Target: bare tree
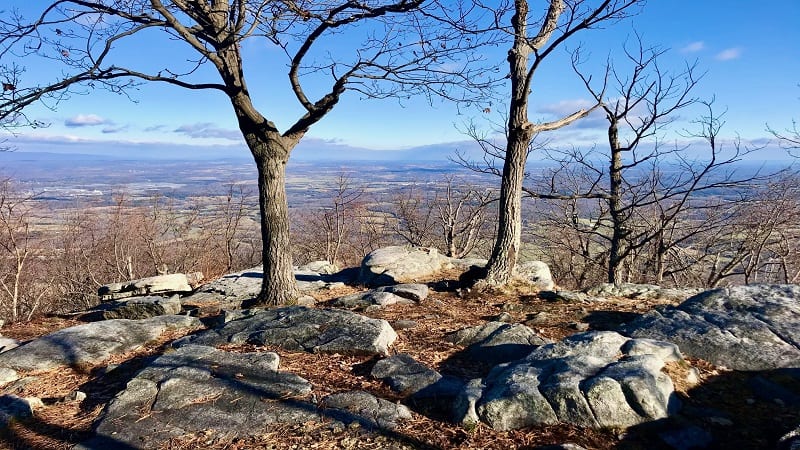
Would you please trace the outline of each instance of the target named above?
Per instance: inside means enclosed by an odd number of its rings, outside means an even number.
[[[467,4],[413,0],[355,2],[346,0],[317,2],[227,0],[116,0],[108,1],[58,0],[44,3],[38,16],[29,21],[14,10],[0,19],[0,76],[5,82],[0,99],[0,120],[23,121],[22,112],[30,105],[41,100],[51,107],[77,91],[82,93],[101,88],[124,94],[137,85],[146,82],[158,82],[194,91],[213,91],[228,98],[245,142],[257,165],[263,253],[263,284],[257,303],[284,304],[298,296],[290,253],[288,208],[285,190],[285,166],[294,147],[310,129],[335,107],[348,89],[369,97],[385,98],[419,94],[460,100],[465,89],[480,88],[490,81],[481,66],[474,64],[473,49],[495,38],[490,33],[465,35],[463,30],[474,30],[473,11],[481,21],[484,13]],[[288,88],[304,112],[283,130],[254,105],[241,48],[246,40],[256,40],[279,51],[263,53],[275,67],[287,62]],[[162,51],[177,51],[167,67],[136,67],[119,51],[144,39],[160,39]],[[24,64],[37,57],[56,63],[58,69],[54,80],[40,85],[25,78]],[[324,44],[345,35],[338,42],[360,41],[350,53],[339,51],[334,55],[324,50]],[[276,101],[270,95],[276,86],[264,86],[266,105]],[[328,87],[308,86],[309,79],[317,83],[327,77]],[[187,61],[186,51],[196,55]],[[203,79],[215,71],[214,78]],[[213,71],[201,70],[210,65]]]
[[[532,149],[533,142],[540,134],[559,129],[588,115],[593,108],[579,110],[567,116],[550,122],[536,123],[529,118],[529,100],[534,88],[535,75],[543,62],[568,40],[580,32],[627,17],[629,13],[642,0],[606,0],[594,2],[589,0],[549,0],[547,8],[538,13],[530,13],[528,0],[515,0],[509,27],[505,28],[514,39],[508,54],[510,94],[504,144],[496,144],[477,135],[478,141],[487,153],[499,156],[503,162],[502,170],[496,170],[501,177],[499,204],[498,232],[487,267],[486,284],[504,284],[512,277],[520,250],[522,225],[522,206],[521,202],[528,155]]]
[[[29,321],[50,289],[50,284],[47,278],[48,274],[35,265],[40,252],[35,243],[34,232],[32,228],[31,206],[32,196],[21,194],[14,189],[9,179],[0,181],[0,304],[4,318],[14,322],[24,319]]]
[[[661,283],[666,275],[675,275],[676,271],[689,269],[686,265],[665,267],[668,256],[703,232],[719,228],[724,221],[724,215],[699,214],[700,210],[713,210],[719,205],[710,194],[731,193],[765,177],[758,174],[737,175],[735,165],[745,155],[758,149],[742,147],[737,141],[731,148],[721,149],[718,136],[724,121],[714,113],[711,102],[702,102],[690,96],[699,79],[694,65],[687,65],[684,70],[674,73],[662,69],[657,62],[664,51],[657,48],[645,48],[638,36],[634,48],[625,47],[625,60],[619,67],[609,60],[605,74],[596,86],[591,76],[581,72],[578,53],[573,54],[573,66],[604,113],[607,121],[608,150],[551,150],[546,154],[556,162],[555,168],[545,172],[534,186],[523,188],[533,198],[563,200],[598,199],[599,203],[589,224],[575,228],[581,232],[595,236],[592,240],[603,250],[593,255],[605,261],[606,281],[612,283],[637,280]],[[695,104],[701,104],[707,111],[697,122],[701,129],[685,137],[698,138],[707,145],[705,153],[697,153],[697,145],[665,145],[661,140],[678,113]],[[596,164],[599,157],[609,162],[607,171]],[[573,221],[577,226],[583,218],[576,211]]]
[[[409,244],[420,246],[436,246],[441,243],[444,252],[448,257],[463,258],[472,252],[485,236],[485,229],[490,217],[490,205],[496,201],[490,190],[480,190],[457,180],[454,176],[446,177],[443,193],[438,190],[423,190],[414,184],[396,197],[394,202],[396,213],[395,233]]]
[[[297,236],[294,247],[301,260],[325,260],[337,266],[344,264],[356,264],[381,241],[383,231],[374,226],[374,213],[369,208],[370,199],[363,187],[357,185],[347,173],[340,173],[323,204],[319,207],[297,213],[293,225],[293,231]]]

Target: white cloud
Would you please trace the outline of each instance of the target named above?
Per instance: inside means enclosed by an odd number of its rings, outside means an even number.
[[[175,129],[174,132],[183,134],[192,138],[200,139],[207,138],[219,138],[234,141],[242,141],[242,135],[239,130],[219,128],[212,123],[197,123],[191,124],[182,125]]]
[[[587,99],[573,99],[569,100],[563,100],[556,103],[546,104],[537,109],[540,114],[547,114],[559,117],[567,116],[581,109],[587,109],[593,107],[595,103]]]
[[[724,61],[732,60],[737,59],[742,56],[742,49],[737,47],[729,48],[722,51],[718,53],[715,57],[717,60]]]
[[[694,41],[696,42],[692,42],[680,49],[681,52],[686,53],[692,53],[700,51],[704,49],[706,44],[702,41]]]
[[[94,126],[112,123],[106,119],[94,114],[81,114],[69,118],[65,120],[64,125],[68,127],[77,127]]]

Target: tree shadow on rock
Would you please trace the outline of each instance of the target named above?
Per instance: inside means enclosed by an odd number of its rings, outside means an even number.
[[[581,319],[583,322],[588,323],[592,330],[603,331],[617,331],[622,325],[630,322],[641,316],[641,314],[631,312],[607,310],[596,310],[590,312]]]
[[[683,407],[678,415],[664,420],[644,424],[630,428],[616,448],[623,449],[732,449],[743,450],[780,449],[779,442],[782,437],[800,425],[800,368],[753,372],[736,371],[722,372],[707,379],[681,396]]]

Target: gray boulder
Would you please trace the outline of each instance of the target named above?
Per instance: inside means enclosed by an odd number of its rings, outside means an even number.
[[[101,304],[82,315],[82,319],[91,321],[117,319],[144,319],[157,316],[166,315],[174,315],[181,312],[181,302],[178,295],[167,298],[156,296],[135,297],[127,299],[117,300]]]
[[[428,277],[449,266],[450,259],[440,254],[436,249],[432,248],[405,246],[392,246],[375,250],[367,255],[362,262],[358,282],[370,286],[381,286],[402,283],[413,282],[421,278]]]
[[[538,346],[552,342],[538,335],[535,331],[522,324],[513,324],[496,321],[492,321],[482,325],[461,329],[446,336],[446,340],[457,345],[467,347],[464,351],[466,357],[485,363],[494,364],[511,361],[525,357]]]
[[[312,386],[304,379],[292,374],[278,371],[279,356],[274,353],[231,353],[204,346],[188,345],[160,356],[128,382],[126,388],[111,401],[96,425],[96,436],[77,448],[90,449],[117,448],[157,448],[172,437],[208,430],[217,433],[234,433],[238,436],[248,436],[262,433],[265,425],[275,423],[293,424],[320,420],[316,405],[296,399],[310,394]]]
[[[506,430],[534,425],[553,424],[561,422],[588,427],[628,427],[644,422],[663,418],[677,411],[678,404],[671,379],[661,370],[666,362],[673,360],[673,355],[661,351],[662,345],[631,343],[630,339],[613,332],[589,332],[574,335],[556,343],[541,346],[534,350],[524,359],[495,367],[484,380],[485,387],[475,407],[478,417],[497,430]],[[647,348],[659,349],[654,354],[645,353]]]
[[[98,294],[103,301],[112,300],[136,296],[158,294],[187,293],[192,291],[192,284],[197,284],[202,278],[202,273],[188,274],[177,273],[144,278],[121,283],[113,283],[102,286],[98,289]]]
[[[347,311],[328,309],[315,309],[297,306],[268,310],[251,310],[215,329],[207,330],[194,336],[179,340],[175,345],[180,346],[188,343],[213,346],[229,343],[254,343],[264,345],[275,345],[293,351],[305,351],[317,353],[335,353],[353,355],[388,354],[389,348],[398,336],[386,320],[372,319]]]
[[[29,342],[16,348],[0,354],[0,366],[23,371],[44,370],[65,365],[75,365],[96,363],[106,359],[112,355],[131,351],[158,338],[165,332],[180,329],[188,329],[202,326],[200,321],[195,317],[169,315],[140,320],[117,319],[85,324],[59,330]]]
[[[429,291],[428,286],[424,284],[417,284],[407,283],[405,284],[399,284],[379,287],[374,290],[377,292],[384,292],[393,294],[403,298],[417,302],[423,301],[427,298]]]
[[[326,415],[345,423],[351,423],[355,422],[369,429],[379,428],[392,430],[396,428],[400,421],[412,418],[411,412],[406,406],[385,400],[363,391],[349,391],[326,396],[323,400],[324,411]]]
[[[685,354],[736,370],[764,370],[800,366],[800,285],[750,285],[711,290],[690,298],[678,306],[650,312],[623,327],[621,332],[634,337],[646,337],[674,342]]]
[[[399,303],[413,304],[413,301],[389,292],[368,291],[357,293],[337,298],[333,301],[333,305],[338,307],[353,308],[365,308],[369,306],[386,306]]]
[[[432,385],[441,379],[442,375],[436,371],[417,361],[407,354],[398,354],[381,360],[376,363],[371,372],[371,377],[382,380],[394,391],[403,394],[413,394],[423,389]]]
[[[398,303],[405,304],[412,304],[426,299],[428,295],[428,287],[423,284],[399,284],[397,285],[385,286],[370,290],[341,297],[334,300],[333,305],[339,307],[347,307],[349,308],[358,307],[362,308],[375,305],[378,306],[385,306]]]
[[[532,284],[540,290],[550,290],[554,289],[555,285],[548,265],[541,261],[525,261],[527,262],[522,262],[515,267],[516,276]]]

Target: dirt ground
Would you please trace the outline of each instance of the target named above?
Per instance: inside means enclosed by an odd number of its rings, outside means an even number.
[[[692,412],[690,419],[680,417],[624,430],[611,429],[595,430],[563,425],[528,428],[500,433],[482,424],[470,429],[417,413],[394,431],[373,431],[330,423],[311,423],[289,426],[268,426],[260,436],[242,437],[210,433],[198,433],[175,439],[163,446],[167,449],[490,449],[532,449],[571,442],[589,449],[670,449],[658,435],[674,428],[676,422],[688,421],[715,436],[710,448],[729,449],[774,449],[778,438],[800,423],[800,411],[794,406],[760,399],[754,389],[753,378],[781,377],[780,373],[745,373],[729,371],[700,360],[687,361],[699,370],[701,383],[693,385],[686,382],[689,364],[671,364],[668,368],[686,410]],[[363,314],[384,319],[394,325],[399,319],[417,322],[412,328],[396,330],[399,336],[391,351],[408,354],[441,372],[469,379],[484,376],[489,370],[461,357],[461,349],[443,339],[451,331],[483,323],[506,311],[514,322],[526,323],[543,336],[556,340],[584,329],[609,330],[665,302],[615,297],[604,302],[582,303],[543,300],[533,291],[518,290],[460,297],[452,288],[457,274],[445,274],[427,284],[433,289],[429,298],[415,305],[393,305]],[[16,422],[0,434],[0,448],[25,449],[67,449],[87,438],[102,409],[153,356],[162,353],[178,335],[170,335],[139,349],[91,367],[65,368],[20,375],[35,377],[29,382],[4,387],[3,392],[42,398],[44,405],[31,420]],[[396,401],[404,400],[368,375],[375,358],[288,352],[279,348],[238,346],[226,349],[234,351],[270,350],[281,355],[280,370],[290,371],[312,382],[315,398],[333,393],[359,389]],[[28,324],[8,325],[1,330],[4,336],[25,340],[78,323],[73,320],[47,316]],[[357,290],[350,287],[316,295],[321,308],[331,299]],[[88,394],[85,401],[70,400],[64,397],[77,390]],[[119,367],[106,375],[105,368],[112,363]],[[800,395],[800,385],[789,386]]]

